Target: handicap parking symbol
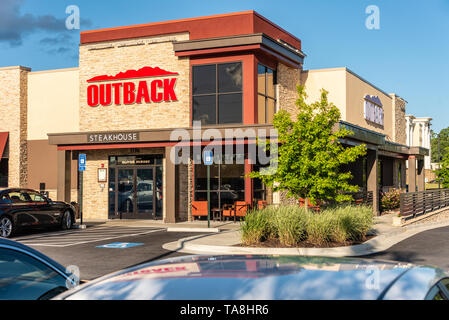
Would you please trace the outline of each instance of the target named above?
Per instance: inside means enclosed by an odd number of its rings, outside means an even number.
[[[97,246],[95,247],[106,248],[128,248],[137,246],[142,245],[144,244],[142,243],[137,243],[119,242],[115,242],[117,243],[113,243]]]

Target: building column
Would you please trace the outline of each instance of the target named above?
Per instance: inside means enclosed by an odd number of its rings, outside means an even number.
[[[378,150],[368,150],[367,155],[367,191],[373,191],[373,213],[378,216],[380,212],[379,209],[379,201],[380,201],[379,197],[378,174]]]
[[[249,159],[245,159],[244,170],[245,176],[244,181],[245,195],[245,202],[249,203],[252,207],[253,201],[253,180],[245,175],[249,174],[252,170],[253,166]]]
[[[71,151],[62,150],[58,150],[57,153],[58,172],[57,175],[57,201],[64,201],[70,203],[71,201]]]
[[[416,157],[414,156],[409,156],[408,163],[408,192],[416,192]]]
[[[178,194],[177,175],[176,173],[177,169],[175,163],[171,159],[170,155],[171,151],[175,147],[166,147],[165,150],[165,204],[165,210],[164,223],[176,223],[176,213],[178,201]]]
[[[424,159],[422,159],[417,161],[417,179],[418,191],[425,191],[425,174],[424,163]]]

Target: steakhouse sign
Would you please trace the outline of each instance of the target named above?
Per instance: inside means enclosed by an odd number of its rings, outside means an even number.
[[[89,83],[103,81],[115,81],[112,83],[92,84],[87,86],[87,102],[90,107],[96,107],[100,105],[107,106],[113,103],[116,105],[125,104],[177,101],[177,98],[174,90],[177,78],[172,76],[180,74],[167,71],[159,68],[145,67],[138,70],[129,70],[125,72],[121,72],[113,76],[103,75],[94,77],[86,81]],[[137,82],[127,81],[116,82],[116,80],[143,78],[149,77],[165,77],[162,79],[148,80],[141,80]]]

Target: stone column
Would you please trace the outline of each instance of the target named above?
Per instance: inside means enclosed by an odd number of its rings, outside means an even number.
[[[165,196],[165,208],[164,223],[172,223],[176,222],[177,196],[178,192],[178,188],[176,178],[176,167],[175,163],[171,160],[170,156],[171,150],[175,147],[166,147],[165,150]]]
[[[58,173],[57,180],[57,200],[61,201],[70,202],[71,200],[71,151],[59,150],[57,152]]]
[[[408,188],[408,192],[415,192],[416,190],[416,157],[412,155],[413,156],[409,156],[408,163],[408,181],[409,183]]]
[[[418,191],[425,191],[425,176],[424,161],[425,160],[421,159],[417,161],[417,179]]]
[[[378,174],[378,150],[368,150],[367,157],[367,191],[373,191],[373,213],[378,216],[380,212],[379,209],[379,201],[380,201],[379,197]]]

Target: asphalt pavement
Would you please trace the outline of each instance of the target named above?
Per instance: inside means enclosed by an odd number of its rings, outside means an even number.
[[[449,227],[442,227],[422,232],[415,235],[402,241],[382,252],[364,256],[364,258],[371,258],[384,259],[396,261],[407,262],[415,264],[436,266],[444,269],[449,270]]]
[[[25,244],[39,251],[65,266],[74,265],[80,269],[80,278],[84,280],[91,280],[103,275],[145,262],[185,255],[185,253],[180,253],[163,249],[162,245],[168,242],[175,241],[181,238],[200,234],[196,232],[168,232],[164,228],[101,227],[63,231],[35,232],[20,235],[12,239]]]

